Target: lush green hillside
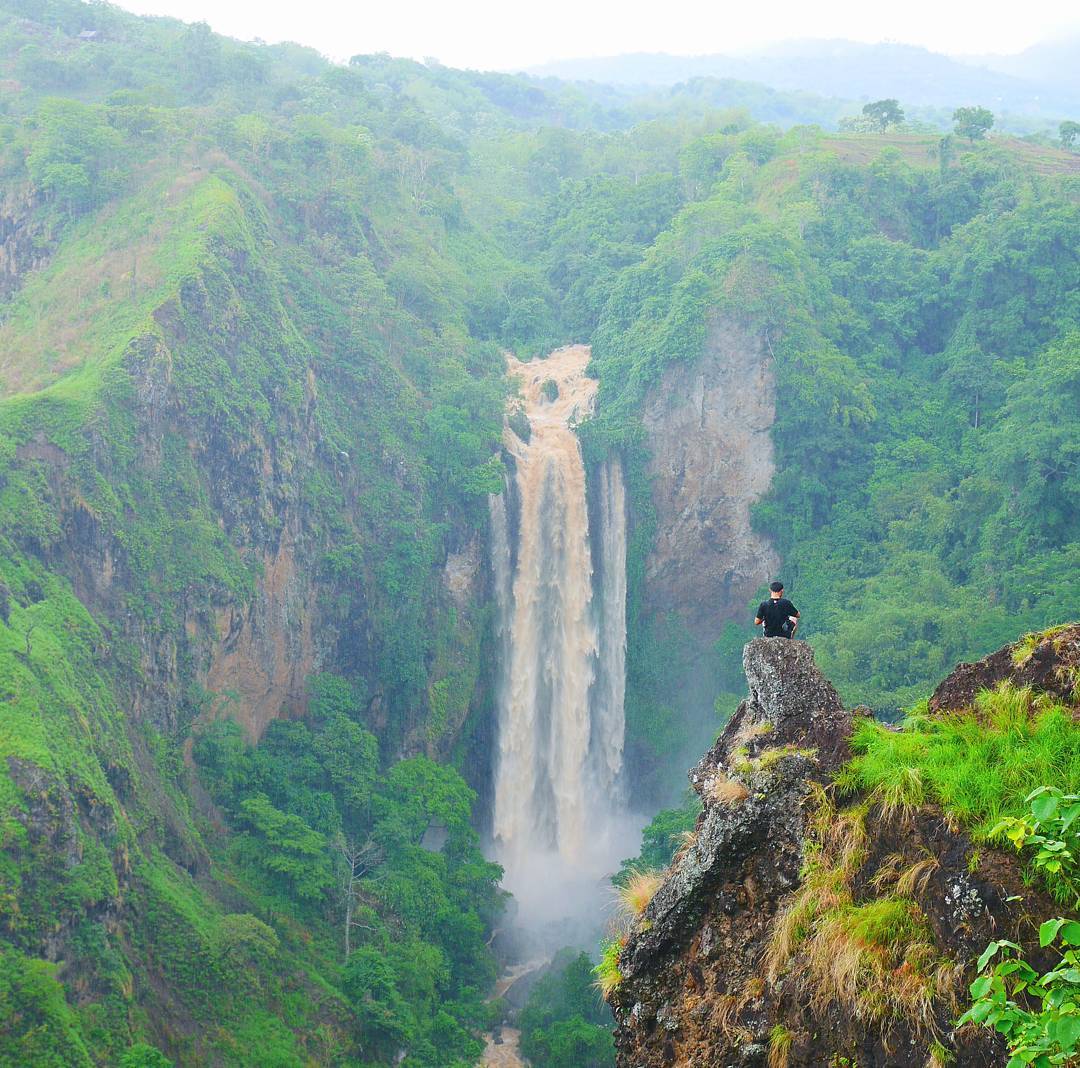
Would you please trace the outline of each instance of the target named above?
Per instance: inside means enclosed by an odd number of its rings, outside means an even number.
[[[866,166],[839,158],[850,142],[826,142],[795,154],[779,141],[757,163],[745,154],[726,155],[707,196],[684,208],[638,266],[621,275],[600,315],[593,356],[601,382],[600,415],[591,429],[599,447],[636,448],[642,396],[670,359],[691,359],[701,346],[708,314],[727,314],[766,334],[778,375],[777,477],[755,520],[780,548],[790,593],[806,616],[804,632],[846,697],[886,711],[913,702],[958,659],[981,655],[1026,628],[1070,618],[1077,598],[1080,487],[1077,482],[1080,334],[1077,180],[1073,171],[1044,176],[1011,149],[986,146],[945,160],[888,146]],[[735,628],[721,640],[722,674],[735,688],[744,629]],[[633,661],[640,668],[649,661],[648,639],[646,646]]]
[[[569,341],[592,341],[602,401],[585,434],[591,459],[618,448],[632,476],[629,730],[641,805],[651,805],[677,782],[679,662],[697,649],[641,599],[651,527],[640,402],[667,361],[697,359],[709,315],[732,314],[770,338],[778,380],[777,479],[756,520],[775,540],[822,663],[849,697],[889,709],[923,693],[952,661],[1076,613],[1080,380],[1077,155],[1029,146],[779,131],[705,101],[638,105],[565,86],[365,56],[340,68],[299,47],[241,45],[168,20],[140,20],[102,4],[0,2],[0,394],[0,1004],[0,1064],[390,1064],[443,1067],[475,1063],[495,966],[489,944],[502,905],[497,871],[478,850],[490,764],[491,614],[483,567],[488,493],[502,485],[499,439],[507,390],[500,349],[532,353]],[[733,655],[748,630],[720,634],[712,665],[718,690],[734,688]]]

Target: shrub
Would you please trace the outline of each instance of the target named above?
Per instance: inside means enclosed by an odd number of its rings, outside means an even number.
[[[622,983],[623,977],[619,967],[619,958],[626,941],[622,939],[613,939],[602,944],[600,961],[594,969],[596,977],[595,984],[605,1000],[609,1000]]]
[[[1009,1068],[1032,1064],[1040,1068],[1074,1062],[1080,1048],[1080,922],[1065,917],[1044,921],[1038,936],[1043,950],[1059,942],[1060,960],[1042,976],[1021,955],[1021,946],[1006,940],[992,940],[976,963],[981,974],[970,986],[973,1004],[958,1021],[958,1027],[970,1022],[991,1028],[1004,1036],[1010,1053]],[[1029,812],[1020,818],[1006,818],[994,831],[1005,834],[1019,848],[1037,848],[1032,867],[1049,878],[1058,891],[1076,895],[1077,837],[1072,825],[1080,815],[1080,798],[1045,785],[1028,795]]]

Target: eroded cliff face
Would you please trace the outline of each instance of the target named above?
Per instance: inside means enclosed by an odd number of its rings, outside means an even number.
[[[202,483],[222,531],[250,566],[252,581],[245,590],[231,590],[213,582],[184,588],[171,606],[180,625],[162,627],[160,617],[133,612],[129,600],[139,585],[134,545],[85,498],[85,456],[74,458],[44,437],[18,448],[19,460],[36,465],[49,479],[61,534],[46,553],[54,568],[70,577],[76,595],[109,629],[114,642],[127,641],[138,650],[139,670],[130,677],[130,714],[163,730],[174,730],[193,681],[208,694],[207,715],[229,714],[255,742],[273,719],[305,711],[307,678],[331,657],[332,630],[316,643],[320,620],[317,600],[316,545],[303,509],[303,485],[315,466],[318,438],[314,420],[317,397],[314,374],[308,370],[300,405],[275,411],[275,435],[253,427],[243,434],[230,434],[189,414],[183,388],[173,379],[174,347],[184,344],[177,309],[159,311],[163,335],[145,335],[129,344],[125,364],[131,377],[132,407],[140,477],[167,479],[167,465],[175,468],[179,446],[193,478]],[[184,514],[177,514],[172,536],[177,554],[198,551],[184,538]],[[108,456],[105,442],[90,441],[89,457]]]
[[[0,299],[6,299],[18,286],[23,275],[46,258],[47,254],[42,247],[47,238],[44,227],[33,218],[34,196],[29,186],[8,186],[0,197]]]
[[[320,383],[314,365],[295,358],[289,388],[260,385],[271,397],[262,422],[242,426],[191,405],[189,345],[213,337],[222,361],[241,380],[245,345],[264,343],[237,312],[197,279],[153,315],[159,331],[134,338],[125,352],[124,374],[130,383],[124,415],[133,430],[133,463],[124,473],[113,469],[108,444],[111,416],[103,416],[74,454],[42,433],[17,449],[17,460],[46,479],[57,520],[57,537],[37,549],[55,570],[70,578],[75,594],[108,630],[107,656],[123,643],[137,652],[137,668],[126,676],[129,716],[171,733],[195,712],[204,720],[226,715],[240,723],[249,739],[256,742],[274,719],[305,714],[310,676],[323,670],[361,679],[368,685],[370,727],[379,732],[387,726],[386,693],[379,676],[385,664],[371,627],[363,572],[350,582],[326,571],[327,550],[372,536],[364,524],[363,482],[346,454],[327,444],[320,422]],[[131,596],[148,582],[136,559],[143,547],[129,536],[123,515],[109,515],[88,499],[87,484],[124,479],[168,482],[179,470],[202,497],[227,554],[248,574],[243,581],[206,572],[172,592],[167,625],[159,610],[133,611]],[[429,729],[435,698],[423,705],[423,690],[392,745],[396,752],[446,757],[464,724],[478,681],[474,655],[486,593],[477,530],[449,526],[443,555],[427,579],[438,607],[456,613],[461,649],[439,649],[429,665],[431,686],[451,678],[455,700],[440,702],[438,730]],[[187,500],[160,533],[171,539],[179,561],[202,550],[185,535],[193,525]],[[332,485],[340,506],[333,541],[327,530],[327,517],[312,505],[311,486]],[[406,484],[411,473],[385,461],[392,478]],[[228,295],[256,303],[265,293],[239,291]],[[201,708],[192,705],[192,684],[203,694]]]
[[[1057,906],[1036,888],[1025,884],[1014,856],[974,845],[955,821],[935,808],[887,811],[871,798],[839,796],[830,783],[850,756],[848,740],[862,711],[846,711],[804,642],[755,638],[743,652],[749,693],[713,748],[689,774],[704,807],[692,842],[681,852],[622,950],[618,964],[623,978],[612,997],[619,1068],[721,1068],[725,1066],[923,1066],[935,1042],[961,1067],[1004,1063],[1002,1044],[985,1028],[954,1029],[977,956],[992,938],[1008,938],[1027,946],[1032,959],[1039,960],[1031,917],[1056,915]],[[963,665],[940,688],[934,700],[940,708],[960,707],[978,689],[1006,677],[1039,687],[1039,679],[1063,698],[1080,654],[1080,627],[1074,633],[1041,643],[1025,666],[1017,668],[1008,649],[976,665]],[[835,910],[840,933],[846,918],[876,915],[874,909],[899,910],[906,940],[894,946],[860,943],[857,935],[829,942],[827,924],[806,933],[817,917]],[[910,875],[902,891],[890,890],[902,870]]]
[[[646,400],[643,418],[652,459],[649,467],[657,516],[655,544],[646,564],[646,598],[654,611],[677,611],[696,633],[714,638],[723,622],[742,612],[756,590],[774,576],[779,560],[766,539],[750,527],[750,509],[768,490],[775,468],[770,431],[775,418],[775,379],[764,338],[730,319],[714,317],[709,320],[704,351],[696,363],[672,362]]]

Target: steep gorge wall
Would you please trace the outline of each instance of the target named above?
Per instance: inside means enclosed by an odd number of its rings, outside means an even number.
[[[5,401],[0,476],[0,638],[8,706],[0,798],[13,806],[0,820],[0,946],[64,965],[64,978],[81,1003],[136,994],[166,1049],[199,1031],[189,1014],[189,991],[168,981],[167,940],[176,936],[201,951],[203,943],[177,919],[156,927],[145,910],[164,886],[182,886],[202,912],[245,910],[243,894],[216,881],[206,835],[220,826],[220,813],[201,825],[196,810],[206,801],[189,767],[191,729],[212,718],[232,717],[253,741],[276,719],[303,714],[310,675],[327,671],[348,679],[362,705],[353,712],[382,742],[386,761],[422,753],[447,759],[474,704],[484,699],[478,647],[486,621],[478,523],[451,503],[429,530],[415,566],[399,568],[407,589],[390,599],[382,551],[390,541],[413,547],[390,523],[423,513],[425,488],[407,446],[372,447],[370,408],[389,404],[377,381],[365,391],[345,391],[333,357],[296,308],[302,294],[282,291],[266,226],[242,193],[219,189],[229,212],[201,258],[96,380],[77,371],[63,387]],[[402,605],[425,616],[430,640],[399,651],[387,649]],[[119,982],[78,939],[88,931],[118,953],[137,978]]]
[[[656,540],[646,562],[645,585],[647,603],[654,612],[676,611],[703,642],[714,640],[724,622],[740,615],[756,590],[774,575],[779,562],[766,537],[752,529],[749,509],[768,491],[775,467],[770,432],[775,416],[775,377],[764,337],[728,318],[709,318],[703,355],[696,361],[671,363],[646,398],[642,415],[652,459],[648,469],[657,516]]]
[[[54,435],[45,420],[16,451],[18,464],[46,481],[57,530],[48,543],[26,545],[71,582],[76,595],[110,632],[113,647],[126,643],[138,650],[137,669],[125,674],[131,716],[167,732],[184,727],[192,715],[231,717],[254,742],[275,718],[304,714],[309,676],[327,670],[364,681],[373,730],[386,728],[394,701],[404,721],[393,751],[449,753],[472,694],[457,695],[453,715],[434,739],[426,729],[433,702],[421,686],[405,708],[384,678],[386,663],[371,621],[370,568],[363,559],[347,576],[326,566],[327,553],[383,536],[365,513],[370,480],[330,438],[331,417],[319,392],[342,389],[324,369],[324,353],[301,336],[301,324],[265,312],[282,308],[282,296],[249,248],[221,245],[218,257],[186,280],[172,299],[155,309],[152,326],[130,342],[97,414],[86,426]],[[466,632],[482,626],[484,575],[479,565],[479,526],[457,517],[447,525],[428,573],[419,577],[437,617],[454,612]],[[422,494],[410,465],[386,453],[374,464],[402,496]],[[430,656],[431,685],[459,665],[454,655]],[[356,420],[365,419],[365,397],[349,399]]]

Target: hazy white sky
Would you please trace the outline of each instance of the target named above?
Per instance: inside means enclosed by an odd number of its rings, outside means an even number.
[[[375,3],[342,3],[329,0],[120,0],[121,6],[138,13],[170,15],[190,21],[205,20],[217,31],[242,39],[295,40],[340,60],[361,52],[386,51],[398,56],[433,57],[448,65],[486,69],[517,69],[554,59],[645,51],[697,54],[738,50],[776,40],[803,37],[841,37],[870,42],[893,40],[953,53],[1015,52],[1078,21],[1074,0],[1030,0],[1023,4],[997,4],[967,0],[916,0],[887,4],[853,0],[774,0],[733,4],[695,0],[553,0],[527,4],[482,0],[381,0]]]

